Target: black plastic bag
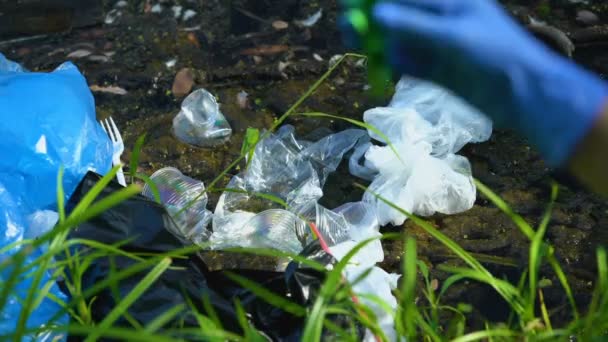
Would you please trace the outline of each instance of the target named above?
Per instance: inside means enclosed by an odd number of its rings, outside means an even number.
[[[253,270],[224,270],[210,272],[200,257],[195,253],[184,259],[174,258],[171,266],[177,266],[181,270],[167,270],[160,277],[128,310],[129,315],[143,326],[176,305],[192,303],[199,312],[208,315],[203,305],[203,298],[206,297],[219,318],[224,329],[239,334],[243,332],[236,315],[235,300],[239,301],[245,310],[248,318],[254,327],[273,341],[299,341],[304,323],[304,317],[296,317],[266,302],[230,279],[225,272],[231,272],[247,278],[284,297],[304,307],[312,304],[324,279],[324,273],[293,262],[289,264],[285,272],[276,272]],[[170,232],[169,225],[175,224],[162,206],[142,196],[135,196],[70,231],[70,238],[88,239],[110,244],[127,241],[119,247],[128,252],[163,253],[185,247],[183,243]],[[148,269],[119,282],[113,289],[104,289],[92,304],[93,319],[97,322],[103,320],[122,298],[148,273]],[[112,256],[96,259],[82,277],[84,290],[106,278],[112,269],[124,269],[136,262],[124,256]],[[90,172],[81,183],[67,205],[67,212],[71,211],[101,177]],[[317,243],[312,243],[300,254],[323,264],[334,263],[334,259],[323,251]],[[164,329],[199,326],[193,315],[187,312],[164,325]],[[103,191],[98,200],[122,188],[118,183],[112,182]],[[331,317],[340,326],[349,326],[349,317]],[[133,326],[122,317],[115,325],[127,327]],[[87,252],[80,245],[81,252]],[[183,339],[188,336],[175,336]],[[70,340],[79,340],[72,336]]]

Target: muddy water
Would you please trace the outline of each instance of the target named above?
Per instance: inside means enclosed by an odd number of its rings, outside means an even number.
[[[332,1],[201,1],[198,5],[183,0],[184,12],[188,7],[197,11],[197,15],[187,21],[175,20],[171,8],[166,8],[161,14],[149,13],[144,1],[131,1],[116,24],[99,26],[24,42],[0,45],[0,52],[34,70],[50,70],[66,59],[69,53],[84,48],[100,58],[85,57],[72,59],[83,71],[90,85],[122,87],[127,95],[95,92],[98,117],[112,116],[122,130],[126,145],[125,161],[129,161],[129,151],[137,137],[145,133],[148,138],[140,159],[140,171],[150,173],[163,166],[175,166],[190,176],[208,183],[239,155],[246,127],[267,128],[299,98],[325,71],[332,56],[343,52],[335,26],[336,4]],[[590,296],[595,274],[594,259],[595,247],[608,241],[608,207],[605,200],[585,191],[569,180],[548,169],[525,141],[509,132],[497,131],[488,142],[467,147],[461,152],[471,160],[474,175],[498,193],[532,224],[537,224],[548,201],[551,181],[557,178],[562,183],[559,196],[547,235],[565,269],[580,304],[584,306]],[[507,217],[480,195],[474,208],[462,214],[448,216],[438,215],[429,218],[436,227],[470,251],[478,254],[492,272],[516,281],[527,261],[528,242]],[[171,134],[171,122],[182,100],[171,92],[174,76],[181,68],[190,68],[194,79],[193,88],[204,87],[217,95],[222,110],[232,126],[234,133],[228,144],[211,149],[196,148],[182,143]],[[365,109],[382,103],[373,103],[364,95],[365,72],[354,63],[345,63],[298,111],[314,110],[360,119]],[[474,304],[474,312],[469,318],[472,327],[486,319],[497,320],[505,319],[506,309],[492,291],[476,283],[462,283],[452,289],[446,296],[449,303],[465,302]],[[385,232],[403,232],[418,239],[421,258],[429,264],[432,276],[441,283],[448,275],[436,269],[441,264],[459,264],[440,244],[411,222],[406,222],[403,227],[386,227]],[[584,28],[575,23],[576,8],[566,7],[547,8],[529,5],[533,0],[508,6],[519,17],[529,14],[539,15],[569,33]],[[327,181],[323,203],[329,207],[360,199],[361,193],[353,184],[357,180],[349,175],[343,164]],[[603,48],[608,40],[589,41],[575,51],[574,59],[601,74],[608,74],[608,49]],[[210,253],[205,256],[211,267],[271,267],[273,260]],[[569,318],[563,293],[551,272],[543,272],[552,283],[545,290],[547,305],[556,310],[554,324]],[[348,127],[344,122],[293,117],[285,122],[295,125],[300,136],[320,127],[337,131]],[[400,270],[401,242],[385,242],[386,259],[382,266],[391,271]],[[293,23],[314,13],[323,7],[323,18],[311,28],[298,27]],[[236,97],[242,90],[249,94],[247,106],[238,105]],[[289,23],[288,29],[276,30],[271,24],[279,19]],[[592,7],[607,24],[606,9]],[[232,170],[218,186],[223,186],[237,170]],[[218,194],[212,194],[209,206],[213,209]],[[167,66],[166,61],[177,59],[174,66]]]

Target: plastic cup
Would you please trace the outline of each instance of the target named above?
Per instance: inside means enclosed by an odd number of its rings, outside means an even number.
[[[152,174],[150,178],[157,188],[159,193],[161,202],[165,207],[177,225],[179,230],[178,235],[181,237],[198,244],[202,243],[208,239],[210,233],[206,228],[211,219],[212,215],[206,208],[208,198],[206,193],[203,193],[205,189],[204,183],[184,175],[178,169],[170,167],[165,167]],[[146,183],[142,191],[142,195],[154,200],[154,194],[151,187]]]

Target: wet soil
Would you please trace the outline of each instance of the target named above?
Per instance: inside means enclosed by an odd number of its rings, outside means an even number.
[[[145,132],[147,141],[140,158],[140,172],[150,173],[164,166],[176,167],[186,174],[208,183],[239,155],[246,127],[267,128],[297,100],[328,68],[330,57],[344,52],[335,23],[336,1],[202,0],[197,1],[164,1],[160,14],[144,1],[127,1],[113,24],[106,24],[24,41],[0,43],[0,51],[32,70],[50,70],[69,58],[82,70],[91,86],[123,88],[127,93],[123,95],[98,91],[94,93],[99,118],[113,117],[122,131],[127,146],[123,159],[127,164],[135,140]],[[474,175],[501,196],[532,224],[538,223],[548,201],[551,181],[560,181],[560,192],[546,237],[555,247],[581,308],[589,301],[595,278],[595,248],[608,242],[608,207],[605,200],[583,189],[570,179],[548,168],[524,140],[509,132],[497,130],[487,143],[466,146],[462,153],[471,160]],[[478,256],[493,273],[517,281],[527,263],[528,241],[508,218],[480,194],[473,209],[458,215],[436,215],[428,219],[441,231]],[[608,36],[600,33],[608,29],[608,6],[598,3],[571,5],[566,1],[509,1],[506,7],[523,22],[529,14],[556,26],[575,39],[574,60],[603,76],[608,75]],[[175,76],[183,68],[190,68],[194,89],[204,87],[216,95],[234,133],[226,144],[213,148],[195,148],[179,141],[171,134],[171,123],[183,99],[170,92]],[[299,111],[313,110],[360,119],[364,110],[384,103],[371,101],[365,94],[365,71],[353,61],[345,64],[302,105]],[[473,303],[474,311],[468,316],[470,328],[478,328],[484,320],[506,320],[506,307],[490,289],[477,283],[464,282],[453,287],[445,296],[448,303]],[[441,283],[448,275],[437,268],[443,264],[459,264],[445,248],[413,223],[407,221],[402,227],[385,227],[384,232],[403,232],[418,239],[420,258],[429,264],[432,278]],[[349,175],[343,164],[327,181],[323,203],[331,208],[361,198],[361,192],[353,184],[357,179]],[[541,276],[550,280],[544,294],[556,327],[570,318],[565,296],[552,272],[546,268]],[[269,268],[274,263],[264,258],[228,256],[220,253],[209,253],[205,257],[211,268]],[[295,125],[299,135],[304,135],[322,126],[336,131],[349,127],[344,122],[296,117],[288,118],[287,123]],[[399,273],[402,242],[388,241],[384,243],[386,255],[382,268]],[[594,11],[600,18],[592,29],[575,21],[577,11],[584,8]],[[323,9],[321,20],[310,28],[297,26],[296,21],[307,17]],[[177,5],[196,11],[196,15],[186,20],[176,19],[171,7]],[[237,94],[243,90],[249,94],[246,106],[237,103]],[[78,58],[67,56],[77,50],[88,50],[90,55]],[[287,29],[275,29],[272,24],[280,19],[288,24]],[[116,10],[115,1],[107,1],[105,11]],[[214,209],[218,194],[211,194],[209,207]],[[223,186],[237,170],[232,170],[218,186]],[[588,34],[595,29],[599,34]]]

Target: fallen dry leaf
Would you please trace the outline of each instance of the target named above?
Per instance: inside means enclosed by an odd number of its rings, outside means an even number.
[[[277,20],[273,22],[272,23],[272,27],[276,30],[283,30],[288,28],[289,26],[290,25],[286,22],[282,20]]]
[[[194,75],[191,69],[187,68],[182,68],[184,69],[179,70],[175,77],[172,88],[172,93],[177,97],[182,97],[190,93],[194,83]]]
[[[91,91],[96,92],[101,92],[114,94],[119,95],[126,95],[128,92],[123,88],[116,86],[104,86],[92,85],[89,87]]]
[[[199,41],[195,34],[193,32],[189,32],[187,35],[187,38],[189,42],[198,48],[202,47],[201,46]]]

